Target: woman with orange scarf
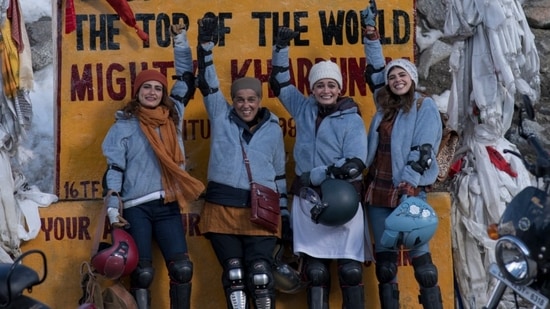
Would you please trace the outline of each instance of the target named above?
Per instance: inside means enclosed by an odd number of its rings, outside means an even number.
[[[155,70],[144,70],[137,75],[133,89],[133,97],[128,104],[116,113],[116,121],[110,129],[102,145],[108,166],[104,179],[105,192],[114,192],[106,198],[109,219],[113,227],[125,227],[135,240],[139,254],[139,264],[131,276],[131,291],[140,309],[150,308],[150,296],[149,287],[153,281],[154,271],[152,264],[152,241],[154,237],[163,255],[170,278],[170,308],[190,308],[191,284],[193,265],[189,258],[181,212],[189,201],[195,200],[204,189],[204,185],[198,180],[189,175],[184,168],[184,155],[178,128],[183,118],[184,108],[193,92],[192,67],[185,67],[186,61],[176,61],[176,73],[179,78],[168,96],[166,76]],[[184,60],[191,57],[191,51],[187,42],[185,30],[177,29],[179,33],[174,38],[176,59]],[[119,211],[119,195],[123,204],[123,215]]]

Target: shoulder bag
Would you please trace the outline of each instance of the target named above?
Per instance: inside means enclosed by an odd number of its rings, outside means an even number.
[[[273,233],[277,233],[280,219],[280,214],[279,195],[277,191],[275,191],[268,187],[262,185],[253,181],[248,159],[245,152],[244,147],[241,142],[241,147],[245,165],[246,167],[249,180],[251,186],[250,189],[251,193],[250,198],[251,214],[250,218],[251,222],[260,225]]]

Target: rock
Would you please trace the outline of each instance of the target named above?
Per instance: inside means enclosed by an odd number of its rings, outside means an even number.
[[[52,33],[54,33],[52,26],[52,20],[48,17],[44,17],[35,22],[26,24],[26,29],[31,47],[33,71],[38,71],[42,69],[53,62],[54,57],[53,54],[54,50]]]
[[[424,51],[420,56],[418,60],[418,69],[419,77],[427,79],[429,75],[429,70],[431,66],[449,58],[452,51],[452,46],[439,40],[431,46]]]
[[[533,1],[528,1],[528,4],[525,5],[524,10],[527,20],[529,24],[532,28],[545,29],[550,29],[550,1],[544,0],[537,0]]]

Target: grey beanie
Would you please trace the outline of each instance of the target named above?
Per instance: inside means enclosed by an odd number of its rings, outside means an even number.
[[[386,65],[385,73],[384,78],[385,76],[385,82],[387,85],[388,81],[388,75],[393,68],[395,67],[399,67],[406,71],[414,82],[415,82],[415,86],[418,87],[418,74],[416,66],[412,63],[405,59],[401,58],[392,61]]]
[[[257,96],[261,98],[262,96],[262,87],[261,82],[259,79],[251,77],[243,77],[234,81],[231,86],[231,98],[234,98],[236,94],[239,90],[248,89],[250,89],[256,92]]]
[[[338,84],[341,89],[342,87],[342,77],[340,69],[337,64],[331,61],[327,60],[326,61],[322,61],[315,64],[311,69],[309,75],[309,79],[310,89],[312,90],[315,83],[320,80],[326,78],[334,79]]]

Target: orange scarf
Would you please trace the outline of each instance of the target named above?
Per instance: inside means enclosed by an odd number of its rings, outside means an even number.
[[[165,192],[165,203],[172,202],[177,200],[183,212],[189,201],[196,200],[205,188],[203,183],[190,175],[180,167],[184,162],[184,157],[177,140],[176,128],[174,122],[169,117],[169,110],[162,105],[154,109],[139,108],[137,115],[140,122],[140,126],[152,147],[160,162],[163,188]]]

